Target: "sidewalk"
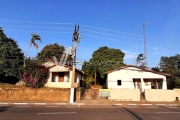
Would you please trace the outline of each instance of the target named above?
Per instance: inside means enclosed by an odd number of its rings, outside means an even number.
[[[121,105],[125,106],[130,105],[152,105],[167,106],[180,106],[180,102],[147,102],[133,101],[117,101],[103,100],[80,100],[82,101],[77,101],[74,103],[84,103],[84,105]]]
[[[69,103],[69,101],[20,101],[10,100],[8,101],[0,101],[0,105],[104,105],[102,106],[109,105],[119,105],[123,106],[134,105],[138,105],[149,106],[153,105],[160,106],[180,106],[180,102],[142,102],[136,101],[138,102],[132,101],[118,101],[102,100],[84,100],[76,101],[73,103]]]

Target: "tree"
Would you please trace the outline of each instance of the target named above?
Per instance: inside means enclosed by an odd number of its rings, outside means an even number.
[[[180,81],[179,83],[180,77],[180,62],[179,58],[180,60],[180,55],[178,54],[174,55],[176,56],[169,56],[171,57],[163,56],[161,57],[159,65],[160,67],[161,70],[162,68],[162,72],[166,73],[171,74],[171,75],[170,79],[169,79],[167,84],[169,89],[178,88],[180,88],[180,83],[179,85]]]
[[[145,64],[144,60],[145,58],[144,54],[139,54],[136,60],[138,66],[144,68],[146,67]]]
[[[47,45],[42,49],[40,53],[38,53],[36,57],[37,57],[38,60],[42,62],[46,62],[48,60],[54,60],[53,57],[54,55],[57,59],[59,63],[59,59],[60,60],[62,55],[65,50],[64,46],[61,46],[56,43],[55,44],[51,44]],[[68,61],[72,60],[72,59],[69,55],[68,60]]]
[[[105,77],[104,72],[117,68],[123,65],[124,65],[123,60],[123,59],[125,55],[120,49],[109,48],[107,46],[101,47],[97,50],[93,52],[92,57],[89,61],[84,63],[82,67],[82,69],[85,73],[86,78],[91,78],[93,75],[95,82],[97,78],[97,83],[102,84],[100,85],[105,84]]]
[[[171,72],[175,70],[179,70],[180,68],[180,63],[179,65],[180,61],[180,56],[178,53],[177,55],[168,57],[167,56],[163,56],[161,57],[159,65],[161,69],[165,72]]]
[[[14,83],[18,82],[21,77],[23,70],[23,59],[24,55],[18,45],[17,42],[12,39],[7,37],[4,33],[1,27],[0,29],[0,82],[13,83]]]
[[[152,67],[151,70],[158,72],[160,72],[160,71],[159,67]]]
[[[26,55],[27,56],[29,50],[32,45],[34,45],[34,46],[36,49],[37,51],[38,47],[38,44],[35,43],[36,40],[38,40],[42,43],[40,36],[35,33],[36,34],[32,34],[32,35],[29,47],[27,52]]]

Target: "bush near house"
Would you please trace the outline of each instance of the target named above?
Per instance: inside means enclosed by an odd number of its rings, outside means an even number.
[[[27,62],[26,60],[26,65],[24,69],[23,80],[24,81],[26,86],[36,88],[44,86],[44,85],[47,81],[47,78],[49,73],[49,69],[44,66],[43,66],[39,64],[37,64],[37,62],[33,60],[28,60]]]

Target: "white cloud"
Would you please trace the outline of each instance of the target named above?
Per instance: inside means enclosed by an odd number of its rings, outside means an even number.
[[[153,50],[155,50],[159,49],[159,47],[154,47]]]
[[[132,59],[137,57],[138,55],[138,53],[137,52],[133,52],[124,50],[122,51],[126,54],[125,55],[124,59]]]

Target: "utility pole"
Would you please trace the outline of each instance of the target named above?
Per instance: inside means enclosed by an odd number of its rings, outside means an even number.
[[[76,51],[77,41],[78,43],[80,39],[79,30],[79,25],[76,25],[75,28],[73,35],[73,39],[72,42],[74,43],[73,50],[73,68],[72,75],[72,79],[71,84],[72,82],[71,86],[70,101],[70,103],[73,103],[74,101],[74,95],[75,91],[74,87],[75,77],[76,61]]]
[[[149,24],[149,22],[147,23],[144,23],[138,26],[142,26],[143,28],[144,42],[144,51],[145,63],[145,67],[148,67],[148,61],[147,54],[146,41],[146,31],[145,27],[148,23]]]

